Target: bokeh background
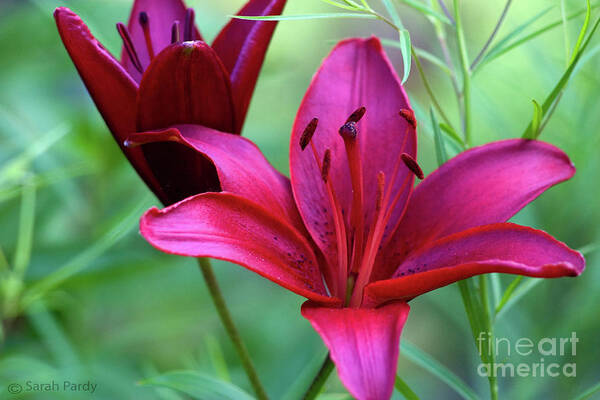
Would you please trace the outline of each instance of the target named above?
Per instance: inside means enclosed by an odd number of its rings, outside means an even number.
[[[196,370],[251,391],[235,353],[223,331],[194,260],[165,255],[151,248],[138,233],[137,220],[143,209],[158,204],[122,156],[86,92],[57,35],[51,10],[65,4],[81,15],[92,31],[116,55],[121,43],[114,27],[117,21],[126,22],[131,4],[130,0],[0,0],[0,228],[3,328],[0,352],[0,398],[14,398],[5,389],[11,382],[66,380],[98,383],[94,399],[184,399],[185,395],[139,384],[142,380],[173,370]],[[600,54],[596,54],[600,38],[593,39],[583,64],[570,83],[559,106],[540,138],[565,149],[579,170],[573,179],[548,191],[513,220],[547,231],[572,247],[586,250],[587,269],[581,277],[544,281],[534,287],[497,321],[497,335],[515,340],[519,338],[568,337],[575,331],[579,339],[576,356],[558,357],[560,363],[577,362],[577,378],[508,378],[500,380],[501,398],[570,398],[600,381],[600,312],[600,263],[595,245],[600,242],[600,133]],[[306,383],[326,352],[321,340],[298,312],[302,299],[235,265],[214,261],[217,278],[262,379],[273,399],[281,399]],[[394,32],[380,21],[318,20],[280,23],[273,40],[249,112],[243,135],[255,141],[278,170],[288,173],[287,153],[291,123],[312,75],[333,44],[342,37],[376,35],[394,39]],[[475,144],[519,136],[532,117],[531,99],[544,100],[566,67],[566,48],[572,48],[584,18],[578,17],[484,66],[472,82]],[[464,380],[483,398],[487,398],[487,380],[477,375],[479,360],[456,285],[416,298],[402,338],[422,349]],[[470,57],[480,49],[502,11],[504,0],[461,2]],[[430,103],[415,69],[406,85],[419,119],[419,160],[428,174],[437,166],[428,113]],[[210,41],[244,0],[189,0],[203,35]],[[446,384],[401,354],[399,373],[422,398],[461,398]],[[532,0],[513,3],[499,36],[506,33],[545,8],[554,6],[535,26],[561,19],[561,0]],[[404,6],[398,7],[416,45],[441,54],[428,19]],[[446,111],[455,118],[457,111],[449,81],[439,70],[424,61],[425,70]],[[338,11],[317,0],[288,0],[287,14]],[[348,398],[334,373],[325,388],[332,398]],[[92,398],[85,394],[23,394],[23,399]],[[24,281],[8,278],[7,270],[17,264],[24,270]],[[568,13],[586,7],[583,0],[562,3]],[[402,66],[399,50],[390,48],[388,52],[400,74]],[[513,353],[499,357],[506,362],[521,362]],[[529,364],[540,361],[536,354],[522,359]],[[27,226],[32,227],[31,249],[27,244]],[[505,288],[512,277],[501,277]],[[369,1],[382,11],[379,0]]]

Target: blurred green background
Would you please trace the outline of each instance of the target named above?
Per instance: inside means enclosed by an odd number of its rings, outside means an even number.
[[[94,399],[177,399],[186,397],[168,390],[139,385],[141,380],[172,370],[197,370],[251,391],[238,359],[220,324],[194,260],[165,255],[151,248],[138,233],[137,220],[143,209],[158,204],[124,159],[91,101],[59,39],[51,13],[55,6],[66,5],[81,15],[95,35],[116,55],[121,47],[114,23],[128,20],[130,0],[12,0],[0,0],[0,235],[2,275],[3,333],[0,354],[0,398],[21,398],[7,394],[10,382],[65,380],[98,383]],[[497,322],[497,335],[514,340],[518,338],[568,337],[575,331],[579,339],[576,356],[559,357],[557,363],[577,362],[577,378],[501,378],[501,398],[570,398],[600,381],[599,259],[594,244],[600,242],[600,133],[600,55],[587,57],[569,85],[553,117],[540,138],[565,149],[579,170],[572,180],[548,191],[513,220],[547,231],[574,248],[587,250],[587,270],[580,278],[541,281]],[[214,262],[217,278],[262,379],[272,399],[281,399],[295,386],[301,386],[326,353],[321,340],[298,311],[303,299],[241,268],[222,262]],[[279,23],[259,81],[243,134],[255,141],[276,167],[287,173],[287,150],[293,117],[314,72],[335,41],[347,36],[377,35],[394,39],[394,31],[379,21],[319,20]],[[566,48],[572,48],[583,20],[580,16],[484,66],[473,80],[474,143],[520,136],[532,116],[531,100],[543,101],[566,68]],[[450,369],[486,399],[487,380],[477,375],[479,360],[456,285],[415,299],[403,336]],[[490,34],[505,1],[461,1],[469,51],[472,59]],[[419,119],[419,160],[427,173],[437,167],[428,113],[430,103],[415,68],[406,85]],[[203,35],[210,41],[244,0],[189,0]],[[401,354],[399,373],[422,398],[460,398],[451,388]],[[535,26],[561,19],[561,0],[533,0],[514,3],[500,32],[500,37],[547,7],[554,6]],[[399,10],[415,44],[440,56],[431,24],[421,15],[402,5]],[[449,81],[438,69],[424,61],[425,70],[446,111],[454,117],[458,114]],[[338,11],[317,0],[288,0],[287,14]],[[91,398],[89,394],[22,394],[22,399]],[[327,384],[327,393],[346,393],[334,374]],[[24,270],[24,281],[7,278],[6,265]],[[403,67],[398,49],[387,50],[400,74]],[[568,13],[583,8],[584,0],[563,2]],[[595,55],[600,38],[593,38],[587,54]],[[499,359],[519,363],[514,353]],[[526,363],[539,362],[539,356],[524,357]],[[27,226],[33,229],[29,252]],[[369,1],[375,7],[384,10],[378,0]],[[501,277],[505,288],[513,277]]]

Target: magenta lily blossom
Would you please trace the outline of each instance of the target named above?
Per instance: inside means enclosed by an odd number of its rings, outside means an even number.
[[[164,128],[179,123],[199,124],[230,133],[240,134],[250,101],[276,22],[232,20],[225,26],[210,46],[205,43],[194,22],[194,10],[185,7],[181,0],[135,0],[128,25],[117,24],[117,30],[123,41],[123,48],[120,61],[111,55],[93,36],[86,25],[75,13],[64,7],[56,9],[54,15],[62,41],[95,103],[123,152],[142,178],[164,204],[171,204],[193,194],[220,189],[218,179],[211,163],[196,153],[179,148],[161,146],[164,151],[156,151],[156,147],[128,148],[123,141],[134,132]],[[238,15],[276,15],[282,12],[286,0],[249,0]]]
[[[308,299],[301,311],[324,340],[341,380],[353,396],[361,400],[389,399],[392,393],[398,356],[400,335],[409,312],[408,301],[424,293],[479,274],[497,272],[548,278],[579,275],[586,265],[582,255],[542,231],[505,222],[548,188],[573,176],[575,169],[567,156],[556,147],[539,141],[507,140],[473,148],[448,161],[413,189],[414,176],[423,177],[416,160],[416,121],[399,80],[376,38],[344,40],[331,52],[315,76],[300,107],[292,133],[290,153],[291,181],[271,167],[255,145],[245,139],[196,125],[181,125],[162,131],[139,133],[130,138],[133,143],[160,145],[171,142],[202,154],[214,163],[224,192],[200,194],[161,210],[152,208],[141,218],[140,232],[153,246],[168,253],[196,257],[213,257],[241,265]]]

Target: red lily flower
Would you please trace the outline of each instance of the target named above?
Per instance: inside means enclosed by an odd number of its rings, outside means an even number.
[[[125,147],[125,139],[134,132],[165,128],[176,123],[193,123],[235,134],[240,133],[266,51],[277,22],[232,20],[223,28],[210,47],[205,44],[194,22],[194,10],[185,7],[181,0],[135,0],[127,28],[119,23],[116,28],[123,41],[121,60],[117,60],[94,38],[85,24],[75,13],[64,7],[56,9],[54,15],[61,38],[84,83],[117,142],[138,173],[164,204],[171,204],[193,194],[219,189],[219,184],[213,165],[197,153],[174,147],[158,153],[153,146],[146,146],[142,149]],[[276,15],[282,12],[286,0],[250,0],[237,15]]]
[[[212,257],[237,263],[308,299],[301,311],[325,341],[343,384],[357,399],[386,399],[391,396],[397,363],[400,333],[409,312],[408,301],[426,292],[478,274],[498,272],[548,278],[580,275],[586,263],[581,255],[542,231],[505,222],[549,187],[570,178],[576,172],[568,157],[554,146],[537,141],[504,140],[468,150],[442,165],[413,190],[414,176],[423,177],[416,161],[416,123],[403,89],[377,38],[341,41],[324,62],[312,82],[299,109],[292,135],[290,153],[291,182],[272,168],[254,145],[245,139],[198,126],[182,125],[164,131],[139,133],[130,139],[137,143],[175,142],[201,153],[215,163],[224,192],[199,194],[162,210],[152,208],[141,218],[140,232],[155,247],[168,253],[196,257]]]

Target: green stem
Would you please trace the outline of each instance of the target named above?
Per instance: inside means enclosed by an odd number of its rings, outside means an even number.
[[[316,398],[320,392],[323,386],[327,380],[334,368],[334,365],[329,354],[327,354],[326,358],[323,363],[320,369],[302,399],[305,400],[312,400]]]
[[[495,371],[495,355],[494,336],[492,320],[490,310],[487,281],[488,277],[487,275],[480,275],[479,280],[480,298],[482,306],[483,321],[485,330],[490,333],[489,342],[489,348],[491,348],[491,352],[489,352],[487,360],[490,366],[489,370],[492,372],[488,377],[490,389],[491,400],[497,400],[498,396],[498,387],[497,378],[493,372]]]
[[[200,268],[222,323],[241,360],[243,367],[254,390],[259,400],[268,400],[267,395],[260,381],[247,350],[234,323],[217,282],[209,259],[205,258],[199,258],[198,261]]]
[[[471,144],[471,72],[469,68],[469,64],[463,28],[458,5],[458,0],[454,0],[454,8],[456,28],[457,41],[463,78],[463,101],[464,105],[463,112],[463,125],[465,141],[468,148]]]

